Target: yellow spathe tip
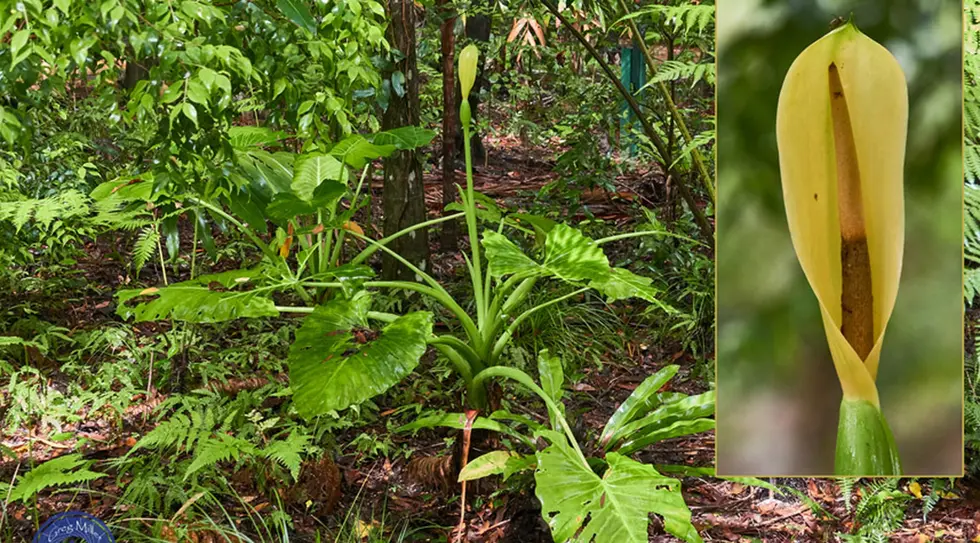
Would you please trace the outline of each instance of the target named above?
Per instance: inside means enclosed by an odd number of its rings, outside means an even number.
[[[479,50],[475,45],[471,44],[464,48],[460,54],[458,64],[459,75],[462,95],[463,100],[467,100],[470,92],[474,84],[475,80],[479,55]]]

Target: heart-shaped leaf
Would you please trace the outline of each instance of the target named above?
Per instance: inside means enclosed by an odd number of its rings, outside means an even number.
[[[433,318],[431,313],[422,311],[405,315],[388,324],[377,339],[361,344],[355,340],[354,328],[365,327],[370,298],[366,291],[361,291],[351,300],[337,299],[316,307],[296,333],[296,339],[289,351],[289,372],[294,401],[300,415],[309,418],[334,410],[341,410],[382,393],[412,372],[425,352],[428,338],[431,334]]]

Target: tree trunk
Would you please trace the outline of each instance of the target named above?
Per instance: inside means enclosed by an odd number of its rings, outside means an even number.
[[[442,19],[441,30],[441,43],[443,82],[442,166],[443,208],[456,200],[457,194],[455,182],[455,150],[457,106],[455,98],[454,53],[454,38],[455,14],[450,0],[439,0],[439,15]],[[440,247],[442,251],[457,251],[459,230],[457,220],[443,223]]]
[[[388,0],[389,24],[387,31],[387,40],[404,55],[404,59],[395,64],[394,71],[400,71],[405,78],[404,93],[402,97],[392,88],[388,107],[383,116],[382,125],[384,130],[420,125],[419,83],[416,54],[415,8],[413,0]],[[384,215],[383,230],[386,236],[424,221],[426,217],[421,159],[418,153],[412,149],[395,153],[384,160],[383,211]],[[403,236],[388,244],[389,248],[423,271],[428,271],[429,251],[427,229],[422,229]],[[382,277],[389,280],[394,279],[414,280],[414,273],[388,254],[384,253]]]

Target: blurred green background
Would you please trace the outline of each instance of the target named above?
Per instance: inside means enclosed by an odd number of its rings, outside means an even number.
[[[745,0],[719,3],[717,14],[718,88],[718,154],[717,275],[718,344],[717,472],[726,475],[832,475],[840,392],[815,299],[796,258],[788,232],[782,199],[775,134],[776,101],[785,75],[796,55],[827,32],[831,19],[852,14],[858,29],[890,50],[902,66],[908,80],[910,109],[905,178],[906,240],[902,279],[894,312],[887,329],[877,381],[882,407],[895,435],[906,475],[954,475],[962,472],[962,160],[962,5],[953,0],[801,0],[783,1]]]

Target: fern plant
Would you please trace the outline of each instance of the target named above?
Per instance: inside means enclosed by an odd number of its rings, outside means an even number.
[[[240,393],[234,400],[228,401],[213,393],[205,393],[199,398],[184,398],[177,405],[177,410],[141,438],[125,457],[130,458],[143,448],[180,459],[175,465],[175,473],[185,482],[223,462],[234,462],[239,466],[278,466],[286,471],[294,482],[298,480],[302,461],[321,451],[313,443],[313,439],[300,426],[292,427],[278,422],[279,431],[267,436],[267,432],[274,426],[259,416],[249,414],[269,391],[265,388],[257,391]],[[164,403],[159,408],[164,415],[169,412],[169,404]]]
[[[911,495],[899,489],[900,479],[896,478],[871,479],[857,489],[860,498],[854,508],[854,518],[857,529],[854,534],[840,534],[843,540],[855,543],[888,543],[890,534],[901,527],[905,516],[906,505],[913,499]]]
[[[0,483],[0,494],[7,497],[9,502],[19,501],[26,502],[47,488],[77,485],[106,476],[105,474],[88,469],[93,462],[85,460],[80,454],[68,454],[50,460],[34,468],[18,478],[11,487],[5,483]]]
[[[972,307],[980,290],[980,3],[976,0],[967,0],[964,4],[966,27],[964,38],[964,152],[965,187],[964,192],[964,296],[966,305]],[[966,461],[968,473],[976,474],[980,469],[980,390],[978,386],[978,354],[976,350],[972,353],[967,353],[964,384]]]

